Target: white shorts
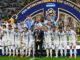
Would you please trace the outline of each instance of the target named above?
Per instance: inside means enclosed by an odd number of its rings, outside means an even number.
[[[29,46],[29,45],[28,41],[24,40],[25,46],[27,49]]]
[[[2,43],[4,44],[1,45],[6,46],[7,44],[7,40],[4,36],[2,39]]]
[[[46,45],[46,49],[52,48],[52,42],[46,42],[46,43],[45,47]]]
[[[54,40],[53,42],[54,46],[54,48],[58,48],[59,46],[59,41],[58,40]]]
[[[29,44],[29,48],[34,48],[35,42],[34,41],[30,41]]]
[[[19,48],[22,49],[26,49],[25,43],[21,44]]]
[[[63,40],[65,41],[60,41],[60,48],[67,48],[67,41]]]
[[[12,40],[13,41],[9,40],[8,43],[8,48],[13,49],[15,48],[14,44],[16,43]]]
[[[74,40],[70,40],[69,42],[69,46],[76,46],[76,41]]]
[[[15,41],[15,47],[18,48],[20,47],[20,41],[16,40],[18,41]]]
[[[6,40],[4,41],[3,39],[2,44],[3,42],[2,46],[8,46],[8,41]]]

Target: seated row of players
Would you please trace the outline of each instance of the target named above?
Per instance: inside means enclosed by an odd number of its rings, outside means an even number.
[[[8,53],[10,57],[12,53],[13,55],[14,56],[20,54],[21,54],[22,57],[25,53],[25,57],[26,56],[30,56],[31,54],[31,49],[33,52],[33,57],[35,54],[35,44],[34,31],[39,29],[37,28],[36,28],[32,31],[27,29],[27,27],[24,27],[23,31],[22,32],[18,29],[20,28],[13,28],[13,30],[10,24],[7,29],[6,26],[3,26],[3,28],[0,28],[0,44],[2,48],[2,52],[3,56],[4,54],[8,55]],[[48,27],[49,26],[45,26],[41,29],[44,31],[44,42],[45,46],[44,44],[46,51],[47,57],[49,57],[49,54],[51,58],[52,56],[52,50],[55,49],[55,53],[56,57],[58,57],[59,47],[60,49],[60,53],[62,57],[63,55],[63,51],[64,49],[64,54],[66,57],[67,53],[67,39],[68,41],[67,36],[69,39],[70,53],[70,57],[72,57],[72,49],[74,49],[74,55],[76,59],[76,39],[75,35],[76,37],[76,32],[73,30],[69,28],[71,27],[66,27],[68,28],[63,30],[62,28],[57,28],[59,27],[52,26],[52,27],[51,31]],[[20,53],[17,51],[20,50]],[[25,52],[24,51],[25,49]]]

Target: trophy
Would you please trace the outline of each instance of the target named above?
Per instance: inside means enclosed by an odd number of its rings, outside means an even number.
[[[38,37],[38,30],[36,28],[35,33],[35,38],[36,42],[39,42],[40,41]]]

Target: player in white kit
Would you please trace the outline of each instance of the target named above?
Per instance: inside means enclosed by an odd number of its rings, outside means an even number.
[[[68,31],[67,31],[69,39],[70,51],[70,59],[72,56],[72,49],[74,49],[74,53],[73,51],[74,54],[75,59],[76,57],[76,52],[77,54],[76,49],[76,32],[72,29],[69,27],[68,26]]]
[[[1,25],[0,27],[0,48],[2,48],[3,49],[2,43],[3,45],[2,39],[3,33]]]
[[[56,59],[58,57],[59,45],[59,37],[58,28],[55,26],[53,26],[52,29],[53,29],[52,34],[53,39],[53,43],[55,51],[55,52],[56,57],[55,55]]]
[[[13,57],[15,52],[13,51],[15,50],[14,47],[14,31],[11,25],[8,25],[7,34],[7,42],[8,40],[7,44],[8,44],[9,56],[11,56],[11,54],[13,54]],[[12,50],[12,51],[11,52],[11,50]],[[12,53],[12,52],[13,52],[14,53]]]
[[[62,57],[63,55],[63,50],[64,52],[65,57],[67,54],[67,35],[65,30],[62,30],[62,28],[59,28],[59,32],[60,40],[60,53]]]
[[[24,53],[26,57],[27,55],[28,57],[28,53],[29,41],[28,43],[29,33],[27,27],[24,27],[24,29],[22,34],[22,38],[24,45],[24,47],[21,51],[23,56]],[[25,49],[25,54],[24,52]]]
[[[21,34],[20,45],[19,49],[20,51],[20,57],[23,57],[25,53],[24,52],[25,48],[26,50],[26,45],[24,40],[23,39],[23,32],[21,32]]]
[[[8,55],[8,51],[7,40],[7,32],[6,25],[3,25],[3,32],[2,43],[3,43],[2,45],[3,47],[2,52],[3,56],[4,54]],[[5,51],[4,52],[4,50],[5,50]]]
[[[14,33],[14,38],[15,44],[16,56],[18,56],[19,52],[18,51],[20,47],[20,44],[21,34],[17,27],[16,26]]]
[[[52,44],[51,35],[51,31],[49,31],[47,26],[45,26],[44,29],[44,36],[46,47],[46,53],[48,58],[50,56],[52,59]],[[49,56],[49,54],[50,54],[50,55]]]
[[[34,58],[35,50],[35,46],[34,48],[35,44],[35,40],[33,36],[33,31],[29,30],[29,49],[28,56],[32,55],[31,54],[31,49],[32,51],[33,56]]]

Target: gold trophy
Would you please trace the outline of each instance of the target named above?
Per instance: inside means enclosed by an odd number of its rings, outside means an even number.
[[[39,42],[40,41],[38,37],[38,30],[36,28],[35,33],[35,38],[36,42]]]

